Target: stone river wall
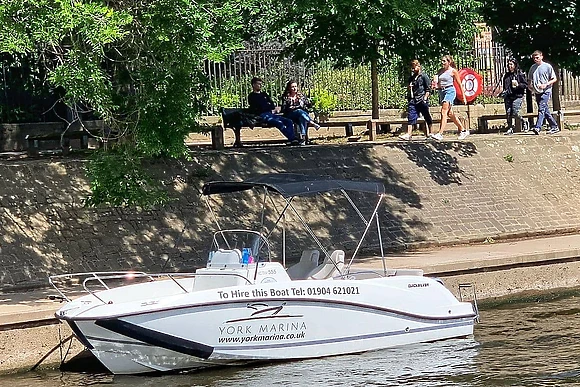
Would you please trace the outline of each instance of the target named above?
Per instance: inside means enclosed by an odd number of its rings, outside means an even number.
[[[574,232],[580,230],[580,133],[565,130],[562,135],[550,136],[517,135],[508,137],[499,135],[474,135],[462,142],[448,140],[441,142],[390,142],[378,144],[363,143],[301,147],[276,147],[218,151],[195,150],[189,162],[151,165],[150,169],[161,177],[175,200],[165,207],[151,210],[107,209],[88,209],[83,207],[83,199],[89,192],[84,170],[85,160],[69,158],[0,160],[0,173],[3,183],[0,187],[0,290],[47,285],[47,275],[79,271],[140,269],[151,271],[191,270],[204,264],[215,220],[200,194],[203,181],[221,179],[242,179],[255,174],[271,172],[292,172],[346,178],[377,179],[384,182],[387,193],[384,207],[380,211],[381,235],[388,249],[400,249],[438,245],[482,242],[486,240]],[[311,201],[297,200],[296,204],[325,245],[352,251],[363,229],[360,219],[350,208],[346,200],[324,195]],[[226,198],[211,198],[213,213],[224,227],[233,227],[243,223],[255,225],[259,215],[260,196],[242,193]],[[288,261],[297,260],[303,247],[310,247],[296,217],[286,218],[287,229],[296,235],[288,239]],[[353,199],[362,200],[362,213],[368,218],[375,203],[375,196],[353,194]],[[374,230],[365,244],[364,254],[379,253],[378,244],[369,238],[377,235]],[[279,255],[281,243],[273,243],[273,251]],[[276,198],[272,203],[280,210],[282,202]],[[272,235],[272,241],[281,235],[278,228]],[[274,217],[266,217],[266,225],[272,224]]]

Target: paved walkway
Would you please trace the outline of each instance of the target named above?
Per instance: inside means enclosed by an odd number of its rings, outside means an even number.
[[[485,268],[496,268],[510,266],[537,264],[548,261],[559,261],[580,257],[580,235],[560,236],[476,245],[445,247],[436,249],[405,252],[388,255],[387,265],[391,268],[422,268],[425,274],[439,275],[457,273]],[[367,260],[355,266],[359,267],[378,270],[382,269],[382,262],[378,260]]]
[[[388,256],[387,264],[389,268],[418,268],[423,269],[425,274],[434,275],[460,273],[476,269],[495,268],[508,266],[531,265],[565,261],[580,257],[580,235],[561,236],[478,245],[449,247],[392,254]],[[16,293],[0,293],[0,331],[10,329],[23,324],[41,325],[53,321],[55,312],[62,304],[57,300],[50,300],[49,297],[58,293],[51,289],[45,289]],[[380,259],[366,259],[355,266],[360,269],[382,270],[382,263]]]

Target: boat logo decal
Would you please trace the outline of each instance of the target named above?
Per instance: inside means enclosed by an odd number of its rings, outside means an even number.
[[[286,341],[302,340],[306,337],[307,327],[303,315],[292,315],[284,311],[287,302],[270,303],[257,302],[246,304],[246,309],[249,313],[249,317],[227,320],[218,327],[218,344],[245,344],[253,342]]]
[[[280,314],[287,302],[283,302],[279,305],[271,306],[265,303],[259,302],[257,303],[250,303],[246,304],[247,308],[253,311],[249,317],[236,319],[225,321],[226,324],[231,323],[241,322],[243,321],[260,320],[272,318],[300,318],[304,315],[298,315]]]
[[[251,314],[251,316],[252,316],[260,314],[265,313],[273,312],[272,315],[275,315],[279,313],[283,308],[286,303],[285,302],[278,306],[270,307],[267,304],[263,303],[255,303],[247,304],[247,307],[256,311]]]
[[[413,288],[428,287],[429,285],[429,283],[410,283],[409,285],[408,283],[408,288]]]

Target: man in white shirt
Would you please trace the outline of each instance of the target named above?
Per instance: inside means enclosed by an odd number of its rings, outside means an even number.
[[[557,77],[552,66],[543,61],[543,52],[536,50],[532,55],[534,62],[528,73],[528,88],[535,94],[535,98],[538,105],[538,115],[535,126],[531,128],[534,134],[538,135],[541,130],[545,118],[551,127],[547,134],[554,134],[560,131],[557,123],[552,116],[548,103],[552,94],[552,85],[557,82]]]

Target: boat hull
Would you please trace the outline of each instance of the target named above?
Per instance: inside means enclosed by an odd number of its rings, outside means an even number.
[[[475,315],[471,304],[459,302],[438,282],[422,277],[403,278],[366,281],[326,281],[320,284],[304,281],[266,286],[245,286],[188,294],[148,310],[116,314],[99,313],[99,308],[66,318],[79,338],[110,371],[116,374],[132,374],[159,371],[173,371],[258,361],[304,359],[362,352],[421,342],[428,342],[472,335]],[[87,317],[92,313],[96,318]]]

